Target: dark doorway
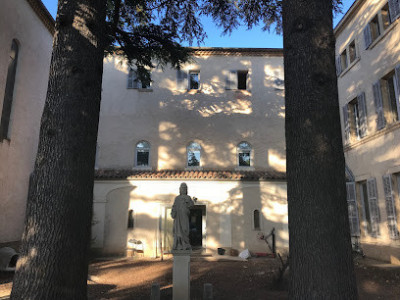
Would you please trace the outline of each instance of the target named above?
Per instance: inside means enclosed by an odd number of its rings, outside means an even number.
[[[191,208],[190,213],[189,219],[190,229],[189,237],[191,246],[192,246],[192,249],[201,249],[203,246],[203,215],[205,215],[205,206],[201,205],[196,205]]]

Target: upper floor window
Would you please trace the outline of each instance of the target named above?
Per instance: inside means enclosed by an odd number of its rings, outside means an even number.
[[[194,90],[196,90],[200,88],[200,72],[198,71],[190,71],[189,74],[189,89]]]
[[[128,77],[127,88],[130,89],[150,89],[151,85],[151,81],[149,80],[139,80],[138,76],[137,71],[130,68],[129,70]]]
[[[150,145],[149,143],[145,141],[140,141],[136,146],[136,161],[135,165],[138,167],[144,167],[149,166],[149,161]]]
[[[10,57],[8,68],[3,104],[1,115],[0,128],[0,141],[10,138],[10,126],[12,107],[14,91],[15,82],[17,65],[18,58],[19,48],[18,42],[14,39],[11,46]]]
[[[394,22],[400,15],[400,0],[389,0],[379,11],[371,20],[366,26],[363,31],[365,47],[365,49],[369,48],[374,41],[388,28],[390,24]]]
[[[394,70],[379,80],[373,85],[374,101],[377,114],[377,129],[379,130],[385,127],[387,123],[391,123],[399,121],[400,116],[400,64]]]
[[[350,67],[353,62],[355,62],[358,57],[358,53],[355,40],[352,40],[341,53],[337,58],[336,66],[337,70],[337,75],[339,75],[349,67]]]
[[[201,147],[198,143],[194,142],[192,142],[187,148],[187,166],[190,167],[196,167],[200,166],[201,152]]]
[[[250,167],[251,165],[251,153],[252,149],[250,145],[246,142],[240,142],[237,148],[238,158],[238,165],[241,166],[246,167]]]
[[[365,93],[363,92],[343,107],[343,117],[345,133],[345,143],[363,138],[367,132],[367,113],[365,97]]]
[[[243,90],[247,90],[248,82],[247,84],[248,76],[248,71],[246,70],[232,70],[227,74],[226,81],[226,89],[232,90],[234,89]]]

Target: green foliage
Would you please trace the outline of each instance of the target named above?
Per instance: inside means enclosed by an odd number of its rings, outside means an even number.
[[[175,68],[179,69],[182,64],[190,60],[190,49],[181,46],[182,41],[188,41],[191,46],[195,40],[199,46],[207,36],[200,21],[201,16],[210,16],[217,25],[222,28],[223,34],[229,34],[242,23],[247,25],[249,29],[256,25],[263,24],[263,30],[270,30],[273,26],[277,33],[281,33],[282,23],[282,0],[181,0],[152,0],[148,1],[140,0],[108,0],[106,28],[106,54],[112,54],[116,52],[126,57],[130,65],[136,65],[139,79],[144,82],[151,80],[148,70],[155,67],[154,63],[162,67],[169,63]],[[333,7],[336,12],[340,11],[341,0],[333,0]]]

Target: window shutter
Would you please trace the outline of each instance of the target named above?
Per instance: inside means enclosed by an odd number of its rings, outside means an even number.
[[[366,49],[371,45],[372,41],[372,36],[371,31],[370,24],[366,24],[368,25],[364,28],[363,32],[364,36],[365,49]]]
[[[341,73],[342,72],[341,67],[341,59],[340,54],[336,59],[336,72],[338,77]]]
[[[188,76],[187,71],[181,70],[177,70],[177,89],[180,90],[187,90],[188,88]]]
[[[347,196],[348,212],[350,231],[351,236],[360,236],[360,232],[359,221],[357,205],[356,198],[356,194],[355,183],[353,182],[347,182],[346,185]]]
[[[360,131],[361,137],[362,137],[366,136],[367,132],[368,125],[367,120],[367,113],[365,97],[365,93],[363,92],[357,96],[358,106],[359,110],[360,126]]]
[[[372,178],[367,181],[367,190],[369,207],[371,220],[371,235],[376,236],[380,235],[379,234],[379,229],[380,213],[378,203],[377,190],[376,179]]]
[[[398,107],[398,115],[400,120],[400,65],[397,65],[395,69],[395,83],[397,88],[396,89],[397,94],[396,95],[396,100]]]
[[[226,89],[229,90],[237,89],[237,71],[235,70],[231,70],[227,72],[226,81]]]
[[[400,13],[400,1],[398,0],[388,0],[389,8],[391,23],[392,23],[399,17]]]
[[[387,220],[390,237],[393,239],[397,239],[399,237],[399,233],[397,228],[396,213],[393,194],[392,187],[391,175],[389,174],[383,176],[383,184],[384,188],[385,200],[387,216]]]
[[[342,107],[343,113],[343,118],[344,132],[345,144],[348,144],[350,140],[350,126],[349,119],[348,106],[347,104]]]
[[[374,100],[377,116],[377,129],[379,130],[385,127],[386,125],[386,121],[384,116],[383,105],[381,89],[380,81],[377,81],[373,86]]]

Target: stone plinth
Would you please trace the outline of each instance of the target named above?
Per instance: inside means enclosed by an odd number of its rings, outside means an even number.
[[[190,300],[190,260],[191,250],[172,250],[173,258],[173,300]]]

